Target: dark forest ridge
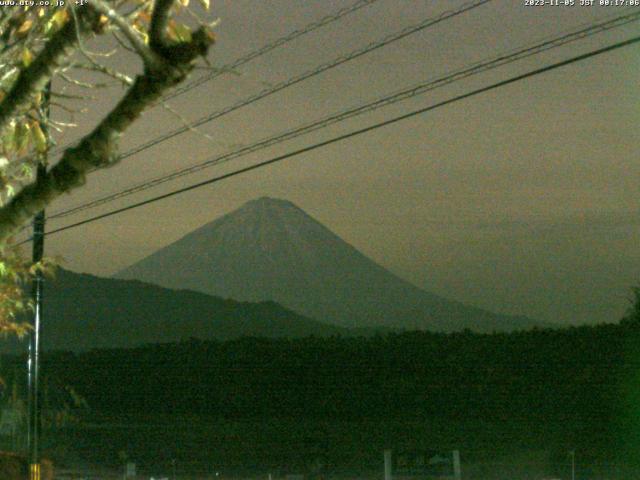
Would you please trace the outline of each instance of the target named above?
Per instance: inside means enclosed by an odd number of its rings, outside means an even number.
[[[364,255],[294,204],[285,200],[263,197],[246,203],[238,209],[207,224],[118,273],[117,278],[136,279],[175,289],[188,289],[243,301],[274,301],[306,316],[344,327],[376,327],[454,331],[467,328],[487,332],[529,328],[540,323],[526,317],[498,314],[441,297],[421,289],[395,275]]]
[[[271,337],[305,337],[310,335],[321,336],[348,334],[346,329],[326,324],[304,317],[273,302],[248,303],[225,299],[191,291],[176,291],[136,281],[108,279],[59,269],[55,278],[46,283],[46,308],[43,338],[43,348],[47,350],[87,350],[99,348],[133,347],[148,343],[171,342],[190,338],[226,340],[246,336]],[[17,340],[9,337],[0,348],[4,351],[15,350]]]

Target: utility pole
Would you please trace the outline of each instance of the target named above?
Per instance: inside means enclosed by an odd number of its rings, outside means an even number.
[[[28,364],[28,456],[30,475],[30,480],[41,480],[39,443],[41,426],[40,383],[40,343],[42,316],[44,277],[43,273],[37,268],[32,284],[32,298],[34,305],[34,313],[31,333],[29,339]],[[45,210],[36,213],[33,224],[33,241],[32,260],[34,264],[42,260],[44,251]],[[51,81],[44,89],[40,119],[40,127],[44,134],[48,144],[49,140],[48,124],[50,104]],[[48,155],[48,145],[38,162],[36,173],[36,182],[46,174]]]

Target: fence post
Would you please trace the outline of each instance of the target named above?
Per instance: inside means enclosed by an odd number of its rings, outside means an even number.
[[[392,480],[392,450],[385,450],[384,453],[384,480]]]
[[[454,479],[457,480],[461,480],[461,469],[460,458],[460,454],[459,450],[454,450],[453,453],[453,463]]]

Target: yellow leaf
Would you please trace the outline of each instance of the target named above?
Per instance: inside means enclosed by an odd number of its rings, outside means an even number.
[[[143,22],[148,23],[151,21],[151,16],[149,12],[145,11],[141,11],[138,15],[137,19]]]
[[[65,24],[68,19],[68,11],[65,9],[58,9],[53,15],[51,19],[51,20],[55,26],[59,29]]]
[[[181,5],[185,7],[188,7],[189,3],[189,0],[180,0]]]
[[[25,48],[22,53],[22,62],[25,67],[28,67],[31,63],[33,59],[33,55],[31,51],[27,48]]]
[[[147,45],[149,40],[148,35],[144,29],[140,26],[134,23],[133,28],[142,36],[145,43],[146,43]]]
[[[199,0],[200,3],[205,10],[209,10],[210,6],[210,0]]]
[[[28,19],[18,28],[17,33],[21,35],[26,34],[31,28],[34,22],[30,19]]]

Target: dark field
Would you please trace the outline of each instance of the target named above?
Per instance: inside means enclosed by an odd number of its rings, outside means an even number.
[[[121,470],[123,452],[136,463],[139,474],[172,476],[174,471],[179,478],[226,478],[276,478],[291,474],[301,473],[313,478],[383,478],[383,452],[386,447],[401,451],[418,449],[448,451],[455,448],[461,451],[464,479],[540,479],[555,475],[561,478],[570,478],[571,460],[565,447],[575,440],[577,432],[568,425],[545,425],[538,422],[526,424],[504,423],[495,424],[479,421],[460,422],[439,420],[425,421],[330,421],[278,418],[261,421],[247,420],[226,421],[208,417],[189,416],[148,419],[122,418],[58,432],[49,438],[52,449],[68,467],[89,472],[105,468],[113,472]],[[626,475],[635,470],[631,466],[600,458],[577,457],[578,478],[634,478]]]
[[[85,469],[105,468],[120,472],[125,461],[136,462],[139,473],[157,477],[173,474],[196,479],[198,475],[279,477],[300,472],[312,478],[354,477],[381,478],[384,449],[445,451],[460,450],[465,479],[570,478],[570,451],[575,451],[577,479],[632,479],[637,471],[638,423],[636,417],[639,331],[635,323],[486,335],[470,333],[442,334],[414,332],[353,338],[308,338],[296,340],[247,338],[228,342],[190,340],[173,344],[144,346],[136,349],[98,350],[85,353],[50,353],[45,358],[46,378],[45,405],[50,412],[44,449],[57,465]],[[6,379],[21,378],[19,357],[5,357]],[[68,421],[56,421],[62,411]]]

